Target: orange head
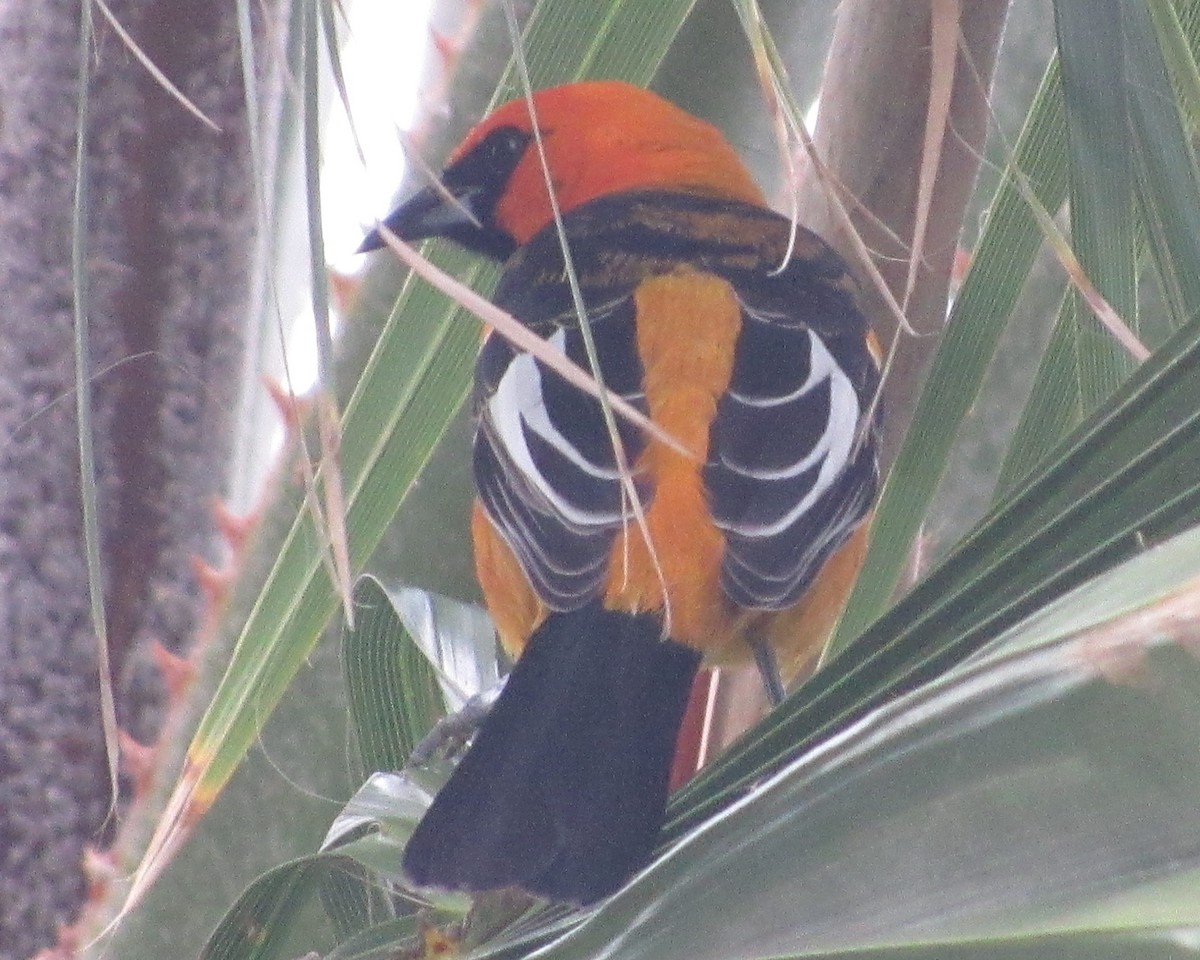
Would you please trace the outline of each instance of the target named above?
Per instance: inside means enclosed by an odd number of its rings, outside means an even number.
[[[762,203],[761,194],[730,144],[715,127],[703,122],[656,95],[623,82],[591,80],[535,92],[532,105],[556,199],[563,214],[591,200],[619,192],[656,189],[705,194]],[[553,215],[528,102],[519,98],[500,107],[478,124],[452,154],[440,188],[427,188],[408,200],[383,222],[405,240],[444,235],[471,249],[503,259],[552,221]],[[370,234],[360,250],[383,245],[377,233]]]

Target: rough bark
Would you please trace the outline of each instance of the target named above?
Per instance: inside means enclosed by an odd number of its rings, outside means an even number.
[[[213,133],[164,92],[105,22],[96,22],[87,165],[92,207],[88,228],[93,395],[108,624],[121,724],[143,742],[153,738],[162,698],[156,674],[145,666],[151,643],[179,651],[190,638],[200,605],[191,558],[214,553],[210,500],[221,491],[241,345],[239,318],[243,310],[252,230],[244,114],[233,5],[162,0],[112,2],[116,17],[167,76],[222,129]],[[86,846],[103,846],[108,795],[98,708],[98,679],[82,548],[73,380],[71,244],[80,11],[75,0],[0,3],[0,44],[6,52],[3,128],[0,132],[0,284],[7,308],[0,329],[0,637],[0,958],[22,958],[51,943],[76,914],[87,890],[81,863]]]

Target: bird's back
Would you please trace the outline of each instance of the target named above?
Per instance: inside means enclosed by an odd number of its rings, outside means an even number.
[[[669,610],[670,635],[718,659],[739,652],[746,632],[796,605],[824,563],[846,542],[869,509],[877,481],[874,423],[865,423],[879,378],[845,264],[819,238],[765,208],[739,201],[660,190],[606,196],[569,212],[563,223],[605,386],[643,409],[687,454],[618,417],[617,428],[643,506],[648,539],[636,520],[599,403],[495,335],[487,340],[477,367],[476,475],[481,496],[499,541],[484,552],[511,550],[537,595],[524,609],[572,610],[600,597],[608,608],[635,611]],[[496,302],[587,369],[589,363],[556,228],[551,224],[511,257],[497,290]],[[502,632],[515,648],[533,626],[523,621]]]

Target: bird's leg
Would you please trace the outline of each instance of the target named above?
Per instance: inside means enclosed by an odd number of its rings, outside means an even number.
[[[459,710],[442,718],[433,727],[415,746],[408,760],[408,766],[420,766],[428,763],[437,753],[452,754],[458,752],[469,742],[486,719],[506,683],[503,678],[498,684],[469,698]]]
[[[765,693],[772,709],[780,705],[785,696],[785,690],[773,648],[763,636],[755,636],[750,642]]]

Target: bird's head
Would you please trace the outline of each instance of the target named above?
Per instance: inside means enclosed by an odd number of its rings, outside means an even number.
[[[732,147],[718,130],[652,93],[625,83],[608,80],[567,84],[534,93],[532,114],[525,98],[502,105],[473,128],[452,154],[439,184],[427,187],[408,199],[382,222],[405,241],[442,235],[476,252],[503,260],[553,220],[544,168],[533,133],[535,118],[555,196],[562,214],[601,196],[628,191],[657,189],[696,193],[762,203],[762,195]],[[384,246],[378,231],[371,231],[359,249],[364,252]]]

